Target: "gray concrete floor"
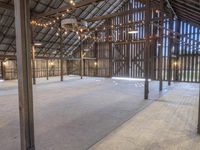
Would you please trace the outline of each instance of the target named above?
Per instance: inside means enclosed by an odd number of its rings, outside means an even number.
[[[198,102],[198,84],[190,84],[180,83],[182,84],[177,84],[167,94],[161,97],[146,108],[138,113],[131,119],[125,123],[95,145],[89,150],[200,150],[200,135],[197,134]]]
[[[139,112],[151,104],[153,100],[158,98],[160,94],[158,91],[158,82],[150,82],[150,100],[144,100],[143,97],[144,86],[143,82],[129,81],[124,81],[100,78],[85,78],[81,80],[80,77],[65,77],[65,82],[60,82],[58,77],[52,77],[48,82],[45,78],[37,79],[37,85],[34,86],[34,105],[35,127],[35,132],[36,150],[85,150],[89,148],[116,129]],[[0,145],[2,150],[20,150],[19,120],[17,86],[17,81],[4,81],[6,82],[0,82]],[[163,90],[166,92],[167,88]]]

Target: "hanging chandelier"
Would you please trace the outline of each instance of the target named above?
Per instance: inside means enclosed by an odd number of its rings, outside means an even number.
[[[67,31],[78,32],[80,31],[81,33],[85,31],[86,29],[87,31],[88,25],[86,21],[79,21],[75,18],[66,18],[68,19],[63,19],[61,22],[61,27]]]

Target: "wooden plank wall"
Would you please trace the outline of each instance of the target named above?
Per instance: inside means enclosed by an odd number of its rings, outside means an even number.
[[[200,62],[200,28],[197,27],[189,23],[184,21],[180,21],[179,27],[180,29],[180,34],[179,38],[180,42],[179,47],[177,54],[177,71],[178,69],[177,79],[178,81],[189,82],[200,82],[199,80]]]
[[[98,65],[97,74],[95,72],[94,60],[87,60],[85,64],[85,75],[90,76],[94,74],[94,76],[106,77],[113,76],[121,77],[144,78],[144,53],[145,43],[144,30],[145,10],[141,11],[140,9],[146,6],[136,0],[131,0],[123,6],[118,12],[130,10],[134,8],[138,8],[138,12],[134,12],[130,14],[119,16],[106,20],[103,25],[96,30],[93,36],[93,40],[95,43],[90,52],[88,56],[95,57]],[[199,82],[200,58],[198,50],[200,46],[200,27],[197,27],[187,22],[173,18],[170,19],[169,15],[164,14],[163,24],[160,24],[160,10],[155,8],[159,8],[151,0],[151,32],[150,43],[151,47],[150,56],[150,78],[154,80],[159,80],[158,74],[159,74],[158,68],[159,64],[159,48],[162,44],[162,80],[166,81],[168,80],[184,82]],[[128,30],[135,28],[139,31],[138,34],[128,34]],[[163,35],[159,36],[160,28],[163,32]],[[90,44],[92,43],[90,38]],[[161,40],[164,43],[160,43]],[[80,65],[76,65],[77,68]],[[171,67],[171,72],[169,71]]]
[[[145,40],[145,10],[140,8],[145,8],[146,5],[136,0],[130,0],[117,12],[124,12],[129,10],[138,9],[138,11],[134,11],[130,14],[126,14],[105,20],[105,21],[100,27],[96,28],[92,35],[82,42],[82,48],[88,51],[84,51],[84,68],[83,72],[85,76],[112,77],[121,77],[144,78],[144,62]],[[168,80],[184,82],[199,82],[200,58],[200,28],[187,22],[177,19],[168,17],[169,15],[164,14],[164,19],[162,25],[160,15],[159,4],[154,4],[155,1],[151,1],[151,15],[150,22],[151,30],[150,43],[149,70],[150,78],[154,80],[159,80],[159,69],[158,71],[159,63],[159,49],[162,44],[162,69],[162,80]],[[68,74],[80,75],[80,47],[79,50],[74,53],[71,60],[64,62],[64,72]],[[46,60],[37,60],[36,65],[36,77],[46,77]],[[59,60],[54,60],[54,66],[49,65],[49,76],[56,76],[60,75]],[[16,78],[16,69],[13,65],[13,70],[11,69],[7,70],[7,72],[12,72],[8,79]],[[134,29],[138,29],[138,34],[128,34],[128,31]],[[163,35],[159,35],[162,30]],[[171,73],[169,71],[171,67]]]
[[[4,65],[4,79],[6,80],[10,80],[17,79],[17,65],[15,60],[8,60]],[[45,77],[47,76],[47,60],[41,59],[36,59],[36,69],[35,67],[36,74],[36,78]],[[58,59],[51,59],[48,61],[49,69],[48,67],[49,75],[50,76],[59,76],[60,74],[60,60]],[[64,67],[64,74],[68,73],[67,72],[66,62],[65,60]]]
[[[4,69],[3,70],[4,74],[3,72],[4,75],[3,76],[4,80],[10,80],[18,78],[17,77],[17,70],[16,61],[13,61],[9,60],[7,61],[2,64]]]

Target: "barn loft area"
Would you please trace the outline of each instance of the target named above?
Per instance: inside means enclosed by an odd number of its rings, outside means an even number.
[[[164,149],[168,150],[187,149],[199,150],[200,144],[200,0],[0,0],[0,137],[0,149],[5,150],[127,150],[159,150]]]

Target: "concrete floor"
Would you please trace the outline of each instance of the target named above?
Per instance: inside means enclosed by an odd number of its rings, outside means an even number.
[[[167,94],[161,97],[156,101],[155,101],[149,106],[135,115],[134,117],[103,139],[91,148],[90,150],[200,150],[200,135],[197,134],[198,102],[198,84],[188,84],[180,83],[182,84],[177,84]]]
[[[150,100],[144,100],[143,97],[144,86],[143,82],[129,81],[124,81],[100,78],[85,78],[81,81],[79,77],[65,77],[65,82],[60,82],[58,77],[53,77],[48,81],[42,78],[37,80],[37,84],[34,88],[34,105],[35,127],[35,132],[36,150],[85,150],[91,147],[115,130],[132,117],[144,109],[148,108],[153,101],[162,95],[158,91],[158,82],[150,82]],[[18,97],[17,92],[17,81],[4,81],[6,82],[0,82],[0,145],[2,150],[20,150],[19,131]],[[167,92],[167,88],[164,88],[164,93]],[[167,87],[165,83],[163,87]]]

